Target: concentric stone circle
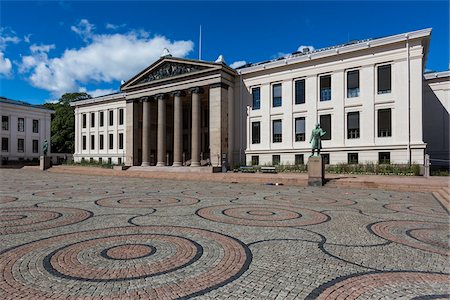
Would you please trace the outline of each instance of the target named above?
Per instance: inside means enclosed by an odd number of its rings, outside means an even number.
[[[16,201],[18,198],[13,196],[1,195],[0,198],[0,204],[8,203]]]
[[[127,226],[69,233],[32,242],[9,249],[0,254],[0,289],[6,294],[6,298],[33,295],[38,298],[47,299],[58,295],[68,298],[83,297],[96,300],[94,293],[116,298],[127,297],[134,299],[151,299],[158,298],[169,299],[186,298],[199,295],[228,283],[239,277],[248,267],[253,257],[248,247],[237,239],[216,232],[195,228],[171,226]],[[66,287],[83,284],[83,290],[71,290]],[[21,269],[21,277],[13,277],[13,270]],[[33,265],[36,271],[29,271],[28,264]],[[126,290],[126,295],[120,293]]]
[[[21,207],[19,208],[0,208],[0,234],[11,234],[35,231],[47,229],[56,228],[81,222],[91,217],[92,213],[88,211],[76,208],[58,207],[46,208],[48,207]]]
[[[193,196],[214,197],[238,197],[251,196],[255,195],[255,193],[250,191],[235,191],[231,190],[227,191],[220,190],[208,189],[209,190],[196,191],[192,191],[188,190],[182,191],[183,194]]]
[[[348,206],[356,204],[357,202],[352,200],[344,199],[332,199],[323,197],[319,198],[314,197],[311,195],[307,196],[295,195],[285,195],[279,194],[281,195],[272,195],[264,197],[264,199],[276,203],[281,204],[298,205],[302,205],[306,204],[311,205],[317,205]]]
[[[84,197],[95,196],[116,195],[123,194],[123,190],[115,190],[93,189],[71,189],[63,190],[59,189],[57,190],[50,190],[40,191],[33,193],[34,196],[43,197],[50,197],[65,198]]]
[[[237,225],[254,226],[279,227],[290,227],[312,225],[322,223],[328,221],[329,217],[326,214],[305,208],[274,205],[253,205],[224,205],[212,206],[199,209],[196,214],[201,217],[212,221]]]
[[[421,272],[395,271],[397,272],[374,272],[362,274],[354,274],[336,279],[317,288],[305,298],[310,299],[315,299],[319,300],[330,299],[371,299],[377,295],[386,297],[386,293],[391,294],[395,292],[395,299],[410,299],[411,291],[418,297],[423,296],[423,299],[447,299],[447,297],[439,297],[448,294],[448,286],[450,282],[448,274]]]
[[[150,196],[138,196],[128,197],[120,196],[104,198],[94,202],[99,206],[115,208],[154,208],[176,206],[192,205],[197,203],[201,200],[191,197],[179,196],[152,195]]]
[[[448,256],[450,255],[450,248],[448,244],[448,239],[449,229],[447,223],[443,223],[420,221],[386,221],[370,224],[368,227],[373,233],[382,238],[387,240],[405,245],[414,248],[430,252]]]
[[[441,208],[435,209],[435,208],[425,205],[410,204],[402,203],[394,203],[390,204],[387,204],[383,206],[386,208],[395,211],[400,212],[407,213],[435,218],[447,218],[450,216]]]

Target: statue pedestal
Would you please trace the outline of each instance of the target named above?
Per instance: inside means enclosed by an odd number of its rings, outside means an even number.
[[[40,156],[40,170],[43,171],[49,169],[51,166],[51,157],[47,156]]]
[[[313,156],[308,158],[308,185],[311,186],[323,186],[324,182],[325,166],[324,162],[321,156]]]

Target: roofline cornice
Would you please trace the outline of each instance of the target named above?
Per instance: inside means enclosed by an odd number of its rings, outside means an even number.
[[[121,100],[121,99],[125,101],[126,99],[126,93],[120,93],[118,94],[117,94],[101,96],[94,98],[93,98],[82,100],[72,102],[69,104],[73,107],[89,104],[100,103],[115,100]]]

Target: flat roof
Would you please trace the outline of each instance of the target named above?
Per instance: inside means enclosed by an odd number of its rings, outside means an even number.
[[[36,105],[32,104],[22,101],[10,99],[2,96],[0,96],[0,103],[2,103],[14,105],[21,106],[38,109],[45,110],[51,113],[54,113],[54,110],[49,109],[42,105]]]
[[[106,101],[113,100],[125,99],[126,95],[126,93],[122,92],[118,91],[120,92],[117,92],[92,98],[84,99],[82,99],[70,102],[70,105],[73,106],[89,104]]]

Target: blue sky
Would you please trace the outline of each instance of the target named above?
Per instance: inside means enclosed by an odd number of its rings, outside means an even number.
[[[440,71],[448,69],[450,60],[449,41],[449,1],[330,1],[248,2],[226,1],[193,2],[115,1],[0,1],[0,95],[37,104],[56,99],[64,92],[87,91],[94,96],[118,90],[121,80],[126,80],[155,61],[165,47],[169,48],[174,56],[198,59],[199,26],[202,25],[202,60],[214,61],[221,53],[228,64],[238,65],[242,62],[254,62],[263,61],[296,51],[302,45],[318,48],[344,43],[350,40],[378,37],[433,27],[431,43],[426,69]]]

